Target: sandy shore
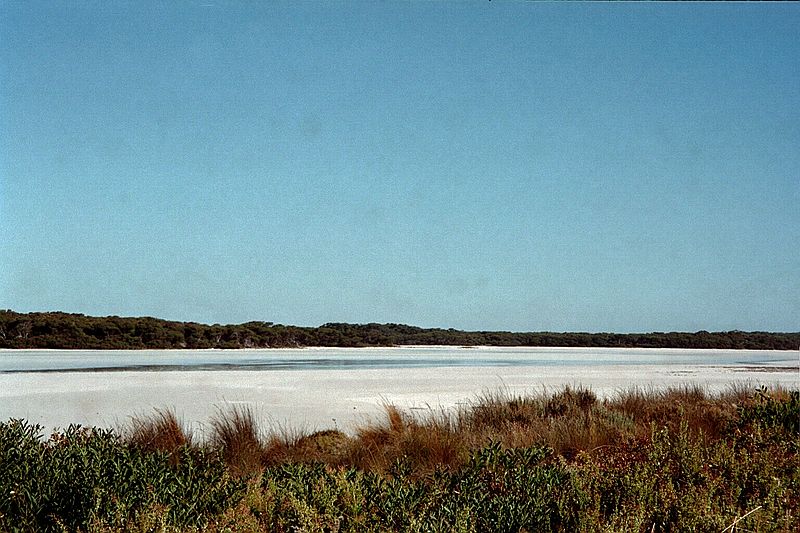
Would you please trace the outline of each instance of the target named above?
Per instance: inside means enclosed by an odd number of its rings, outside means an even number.
[[[254,371],[250,370],[149,372],[132,371],[49,373],[0,373],[0,419],[24,418],[49,428],[63,427],[71,423],[115,427],[125,424],[132,415],[152,413],[154,408],[171,408],[198,432],[219,409],[234,404],[250,406],[268,428],[289,428],[307,431],[334,427],[351,432],[359,423],[382,414],[382,404],[389,403],[419,412],[431,409],[446,408],[473,401],[483,393],[503,389],[516,394],[556,389],[568,384],[588,386],[602,397],[630,387],[661,387],[700,383],[712,390],[721,390],[734,384],[800,386],[800,370],[790,364],[781,366],[615,365],[594,366],[460,367],[325,370],[288,370]]]

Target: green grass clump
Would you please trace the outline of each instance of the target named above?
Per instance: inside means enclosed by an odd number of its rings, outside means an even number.
[[[169,411],[136,421],[121,433],[75,426],[44,439],[40,428],[15,419],[0,425],[0,531],[59,531],[362,532],[385,531],[440,532],[720,532],[725,531],[792,532],[800,529],[800,392],[780,389],[732,390],[714,395],[694,386],[665,390],[629,390],[603,401],[584,388],[566,388],[554,393],[517,397],[503,393],[485,394],[467,409],[414,416],[387,405],[385,420],[366,425],[351,436],[334,430],[304,435],[298,433],[262,434],[251,411],[235,409],[217,414],[208,442],[194,443]]]

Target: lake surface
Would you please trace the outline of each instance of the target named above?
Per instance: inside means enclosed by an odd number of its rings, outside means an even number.
[[[0,350],[0,420],[22,417],[50,428],[76,423],[114,427],[124,425],[131,415],[151,414],[155,408],[173,408],[191,427],[200,428],[221,409],[234,405],[247,405],[271,425],[309,430],[335,427],[348,430],[381,413],[382,404],[391,403],[413,411],[447,408],[467,403],[488,392],[502,390],[516,395],[562,387],[566,384],[588,386],[601,396],[629,387],[663,387],[697,383],[717,391],[733,384],[800,386],[799,351],[739,351],[660,349],[453,347],[350,348],[324,348],[256,350],[96,351]]]
[[[692,350],[674,349],[542,348],[473,347],[402,347],[398,348],[365,348],[351,349],[329,348],[244,350],[135,350],[62,351],[58,350],[0,350],[0,373],[16,372],[137,371],[277,370],[314,370],[404,368],[527,366],[599,366],[620,365],[633,366],[659,364],[669,366],[685,365],[764,366],[795,366],[798,352],[782,351]]]

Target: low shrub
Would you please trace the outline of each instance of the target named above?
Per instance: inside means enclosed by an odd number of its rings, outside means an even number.
[[[794,434],[800,435],[800,391],[779,391],[779,394],[770,394],[766,388],[759,388],[753,397],[753,401],[742,406],[739,411],[739,416],[742,424],[758,424],[768,427],[777,427]]]
[[[366,426],[351,437],[335,430],[306,435],[285,432],[262,439],[252,412],[235,408],[214,418],[208,443],[192,443],[172,413],[162,412],[136,423],[121,437],[111,431],[73,426],[44,439],[41,428],[16,419],[0,425],[0,531],[184,531],[237,532],[508,531],[655,532],[743,530],[765,532],[797,531],[800,524],[800,392],[779,389],[733,390],[715,396],[695,388],[625,392],[601,401],[589,390],[570,388],[555,393],[516,398],[506,393],[486,395],[468,409],[414,416],[388,405],[385,420]]]
[[[100,524],[123,529],[159,507],[169,523],[178,526],[201,526],[235,502],[244,486],[230,478],[224,465],[215,454],[188,447],[179,448],[179,461],[171,461],[168,453],[157,451],[146,451],[134,446],[128,446],[112,431],[73,426],[44,440],[41,427],[17,420],[0,424],[0,493],[7,497],[0,498],[0,529],[19,531],[78,531]]]

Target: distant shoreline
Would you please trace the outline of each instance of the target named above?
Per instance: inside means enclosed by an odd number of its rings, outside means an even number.
[[[665,350],[698,351],[717,351],[724,352],[732,350],[743,351],[760,351],[796,353],[800,353],[800,348],[790,349],[716,348],[697,348],[634,346],[540,346],[508,345],[474,345],[466,346],[435,344],[422,344],[418,345],[375,345],[353,346],[316,346],[282,347],[226,348],[124,348],[14,348],[0,347],[0,356],[4,352],[35,352],[58,353],[85,352],[127,352],[142,351],[165,352],[246,352],[260,353],[264,352],[329,351],[334,352],[344,350],[400,350],[431,349],[454,350],[458,349],[469,350],[483,350],[504,349],[569,351],[582,348],[596,350],[644,350],[661,351]]]
[[[435,328],[423,328],[401,324],[363,324],[329,323],[314,328],[255,321],[232,325],[206,324],[163,320],[149,317],[97,317],[59,312],[18,313],[10,310],[0,311],[0,349],[114,350],[173,350],[240,349],[404,347],[409,346],[474,348],[479,347],[622,348],[760,350],[778,350],[793,351],[800,348],[800,333],[725,331],[625,333],[470,331]]]
[[[0,352],[37,352],[60,353],[83,352],[135,352],[140,351],[163,352],[259,352],[304,351],[371,350],[410,350],[423,348],[433,350],[441,349],[454,350],[486,350],[506,348],[517,348],[523,350],[562,350],[566,351],[582,348],[593,350],[673,350],[707,352],[718,351],[723,352],[732,350],[800,353],[800,348],[789,349],[757,348],[684,348],[672,347],[658,348],[651,346],[521,346],[493,345],[457,346],[446,344],[404,344],[395,346],[302,346],[295,348],[284,347],[270,348],[102,348],[6,348],[0,347]]]

